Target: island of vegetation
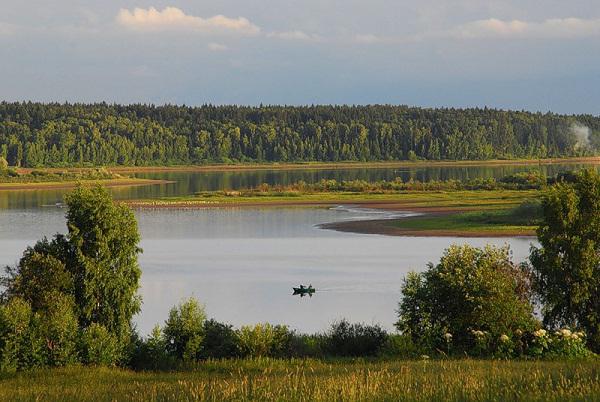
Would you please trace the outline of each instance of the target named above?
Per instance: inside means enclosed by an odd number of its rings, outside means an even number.
[[[166,183],[168,181],[160,180],[132,178],[108,170],[104,168],[93,168],[73,170],[73,169],[62,170],[36,169],[16,169],[8,166],[7,160],[0,156],[0,191],[19,190],[56,189],[72,188],[81,182],[101,184],[109,187],[120,186],[148,185]]]
[[[236,328],[208,317],[197,299],[185,299],[171,310],[163,325],[145,337],[137,333],[131,319],[142,307],[138,293],[141,270],[137,262],[140,237],[134,215],[126,205],[114,203],[105,188],[80,186],[66,196],[68,233],[41,240],[26,250],[17,265],[8,267],[2,279],[3,291],[0,307],[0,398],[14,400],[97,400],[99,395],[106,399],[157,400],[365,400],[447,400],[516,399],[535,400],[597,400],[600,396],[598,357],[600,350],[600,310],[598,306],[600,283],[600,176],[592,170],[579,172],[569,181],[558,181],[542,190],[538,243],[525,264],[513,263],[509,248],[454,246],[447,249],[437,264],[432,263],[421,273],[411,273],[398,285],[402,292],[397,311],[396,333],[389,333],[376,324],[351,323],[343,319],[332,324],[329,330],[318,334],[300,334],[283,325],[259,324]],[[540,315],[534,314],[536,302]]]

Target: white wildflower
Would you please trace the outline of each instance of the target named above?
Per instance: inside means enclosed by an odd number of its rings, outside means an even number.
[[[572,333],[569,329],[565,328],[564,328],[560,330],[560,336],[564,337],[565,338],[569,338],[572,334]]]
[[[499,339],[500,339],[501,342],[505,343],[509,341],[510,339],[506,334],[502,334]]]

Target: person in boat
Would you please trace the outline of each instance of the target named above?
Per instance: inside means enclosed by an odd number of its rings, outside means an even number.
[[[300,286],[296,288],[295,286],[293,289],[293,295],[299,295],[302,297],[308,294],[311,298],[313,293],[315,293],[315,289],[311,286],[313,285],[311,284],[307,287],[303,286],[305,285],[300,285]]]

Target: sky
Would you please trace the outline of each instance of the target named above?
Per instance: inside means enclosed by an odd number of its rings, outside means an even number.
[[[0,99],[5,101],[88,102],[199,104],[402,104],[426,107],[491,107],[534,111],[600,115],[600,1],[596,0],[271,0],[171,0],[167,1],[91,0],[0,0]]]

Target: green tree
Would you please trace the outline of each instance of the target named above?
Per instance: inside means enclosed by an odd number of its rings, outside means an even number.
[[[192,361],[198,359],[204,337],[204,323],[206,316],[203,306],[196,300],[191,298],[171,309],[163,331],[166,340],[168,353],[176,357],[188,361]]]
[[[409,274],[405,280],[402,289],[402,299],[398,309],[399,320],[395,325],[402,333],[411,335],[415,342],[431,347],[439,347],[443,345],[442,334],[451,333],[454,344],[466,349],[472,340],[470,330],[488,331],[497,337],[503,334],[511,334],[518,330],[524,331],[533,329],[536,324],[530,299],[530,288],[527,273],[523,268],[512,263],[508,247],[500,248],[490,246],[480,249],[466,245],[464,246],[452,246],[445,251],[438,265],[429,264],[427,272]]]
[[[542,201],[543,220],[537,232],[540,247],[532,247],[530,259],[534,280],[535,289],[541,298],[545,324],[557,326],[564,325],[583,328],[587,332],[589,345],[596,352],[600,351],[600,176],[594,170],[584,170],[576,175],[572,183],[561,182],[548,189]]]
[[[114,365],[120,360],[122,352],[117,337],[102,325],[97,323],[93,323],[83,330],[80,341],[80,346],[83,362],[87,364],[110,366]]]
[[[84,328],[94,323],[102,325],[122,342],[129,339],[131,328],[131,319],[140,309],[141,300],[137,295],[141,273],[137,258],[141,250],[138,246],[140,238],[134,214],[127,206],[114,203],[108,191],[101,186],[89,187],[80,186],[65,197],[68,208],[67,217],[68,236],[73,260],[68,268],[72,272],[75,290],[75,300],[80,311],[79,318]]]
[[[67,364],[72,361],[72,340],[70,335],[80,331],[88,338],[83,344],[96,357],[90,357],[90,361],[106,363],[107,359],[98,356],[95,348],[104,347],[88,343],[95,340],[111,345],[111,339],[115,339],[122,359],[131,340],[132,329],[131,318],[140,308],[140,299],[137,294],[141,272],[137,261],[139,237],[135,218],[131,210],[125,206],[115,204],[106,189],[99,187],[80,187],[66,196],[68,236],[57,234],[51,241],[44,239],[26,249],[17,267],[7,267],[7,273],[2,279],[0,284],[4,287],[3,300],[8,306],[14,300],[21,300],[31,310],[32,322],[39,322],[49,350],[47,363],[55,365]],[[104,331],[108,331],[108,338],[103,335]],[[74,320],[79,324],[74,327]]]

